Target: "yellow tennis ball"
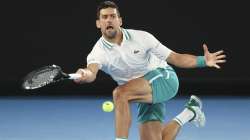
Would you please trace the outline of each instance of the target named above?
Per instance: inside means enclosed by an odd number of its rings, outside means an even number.
[[[104,112],[112,112],[114,108],[114,104],[110,101],[106,101],[102,104],[102,108]]]

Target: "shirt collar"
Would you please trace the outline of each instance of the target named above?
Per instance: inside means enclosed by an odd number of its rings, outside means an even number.
[[[108,41],[102,36],[101,39],[101,41],[103,45],[104,46],[110,49],[113,47],[114,47],[115,44]],[[122,28],[120,28],[122,32],[123,36],[123,38],[122,43],[127,40],[131,39],[131,37],[129,33],[126,29]]]

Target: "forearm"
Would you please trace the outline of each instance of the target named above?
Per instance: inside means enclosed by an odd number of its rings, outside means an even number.
[[[195,68],[197,64],[196,61],[197,57],[193,55],[187,54],[181,54],[179,58],[178,57],[176,64],[175,62],[175,66],[182,68]]]
[[[96,77],[96,73],[95,75],[91,70],[92,69],[87,68],[86,69],[82,69],[84,70],[84,74],[86,78],[84,81],[87,83],[91,83],[91,82],[95,81]]]
[[[203,57],[197,56],[189,54],[182,54],[176,53],[172,53],[167,60],[169,63],[181,68],[191,68],[204,67],[206,65]]]

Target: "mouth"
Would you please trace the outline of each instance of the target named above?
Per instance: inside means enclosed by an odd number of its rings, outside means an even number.
[[[106,30],[109,30],[114,29],[113,26],[110,25],[106,27]]]

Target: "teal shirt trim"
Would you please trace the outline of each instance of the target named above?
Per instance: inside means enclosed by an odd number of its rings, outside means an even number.
[[[109,49],[113,47],[113,46],[109,44],[106,42],[104,41],[106,40],[102,40],[103,45],[108,48],[109,48]]]
[[[131,39],[131,35],[130,34],[126,29],[122,28],[121,27],[122,34],[123,32],[124,40],[130,40]],[[104,38],[101,39],[103,46],[104,46],[110,49],[114,46],[113,45],[105,40]]]
[[[131,37],[128,31],[127,30],[122,28],[122,30],[125,35],[126,40],[132,39],[131,38]]]

